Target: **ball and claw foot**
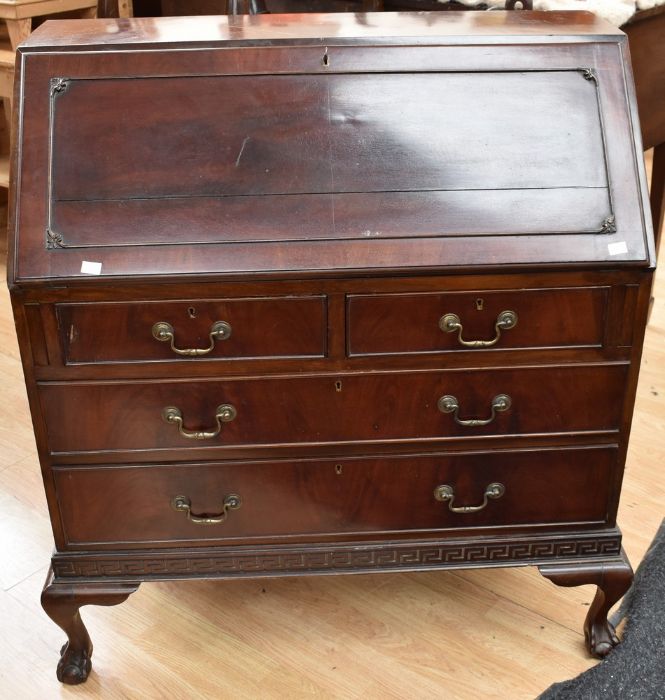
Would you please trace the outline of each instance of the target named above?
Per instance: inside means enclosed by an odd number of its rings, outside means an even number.
[[[56,673],[58,680],[63,683],[70,685],[76,685],[85,682],[92,668],[91,659],[92,648],[88,649],[75,650],[71,648],[68,641],[61,649],[61,657],[58,663]]]
[[[606,657],[620,642],[615,629],[607,618],[609,611],[629,589],[633,580],[633,571],[623,551],[617,558],[596,563],[590,562],[579,564],[551,564],[539,566],[540,573],[558,586],[575,586],[595,583],[597,590],[596,595],[590,607],[584,624],[585,642],[590,655],[600,659]]]
[[[599,624],[591,625],[589,629],[585,629],[585,642],[590,654],[595,657],[601,659],[605,658],[620,642],[613,625],[609,621],[604,624]]]
[[[77,685],[86,681],[91,671],[91,657],[93,648],[91,640],[79,614],[79,608],[89,604],[107,606],[120,604],[128,598],[130,594],[137,590],[139,583],[109,582],[78,582],[74,580],[63,582],[55,580],[50,570],[41,597],[42,606],[51,619],[66,633],[68,641],[61,649],[61,655],[56,672],[58,680],[69,685]]]

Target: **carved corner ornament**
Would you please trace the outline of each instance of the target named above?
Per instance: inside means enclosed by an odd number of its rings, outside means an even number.
[[[65,78],[59,77],[51,78],[50,85],[50,94],[51,98],[55,97],[58,94],[64,92],[67,88],[69,84],[69,80]]]
[[[614,215],[608,215],[603,221],[600,229],[600,233],[606,234],[615,233],[617,230],[616,224],[616,220]]]
[[[46,231],[46,249],[53,249],[62,248],[66,247],[64,243],[63,236],[59,233],[57,233],[47,228]]]
[[[581,73],[586,80],[593,82],[597,85],[598,83],[598,78],[594,69],[590,68],[580,68]]]

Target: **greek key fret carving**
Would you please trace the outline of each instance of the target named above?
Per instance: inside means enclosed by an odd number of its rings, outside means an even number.
[[[58,557],[54,558],[53,567],[57,578],[133,577],[183,576],[203,574],[219,576],[301,572],[315,573],[342,570],[367,570],[387,568],[420,568],[449,566],[486,562],[517,562],[586,556],[612,556],[620,554],[620,541],[618,536],[606,539],[583,539],[483,544],[399,545],[388,547],[383,546],[341,549],[326,551],[319,548],[310,551],[292,552],[269,551],[254,554],[226,552],[215,556],[163,557],[128,556],[120,558],[89,559],[74,557],[67,559]]]

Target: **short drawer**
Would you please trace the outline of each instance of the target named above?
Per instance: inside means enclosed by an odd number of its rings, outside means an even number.
[[[348,355],[406,354],[473,350],[602,346],[609,287],[583,288],[530,289],[522,290],[482,290],[470,292],[358,295],[349,295],[347,299],[348,329]]]
[[[54,476],[67,542],[72,545],[100,543],[149,543],[155,545],[184,540],[210,544],[211,540],[309,535],[362,534],[486,527],[523,526],[574,523],[603,523],[606,519],[616,460],[615,448],[593,448],[537,451],[500,451],[487,453],[215,464],[179,466],[84,468],[57,468]]]
[[[70,364],[103,362],[182,361],[245,359],[254,358],[323,357],[326,353],[327,320],[325,295],[290,297],[214,299],[210,300],[152,301],[124,303],[57,304],[56,310],[66,362]]]
[[[103,451],[215,448],[239,446],[428,439],[618,430],[623,409],[624,387],[628,364],[540,367],[482,370],[461,370],[251,379],[41,383],[40,393],[52,453]]]

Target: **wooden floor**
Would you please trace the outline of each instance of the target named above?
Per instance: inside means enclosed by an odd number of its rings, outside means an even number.
[[[0,697],[16,699],[87,698],[359,698],[532,699],[552,683],[572,677],[596,663],[585,655],[581,626],[594,588],[563,589],[555,587],[530,568],[451,573],[441,572],[225,582],[186,582],[145,584],[124,604],[114,608],[84,608],[84,615],[95,646],[92,673],[85,687],[62,687],[55,679],[55,667],[64,636],[39,608],[39,594],[46,574],[52,543],[7,293],[4,283],[0,287],[0,377],[3,412],[0,421],[0,601]],[[665,515],[665,273],[660,272],[647,338],[620,514],[625,549],[636,567]]]

